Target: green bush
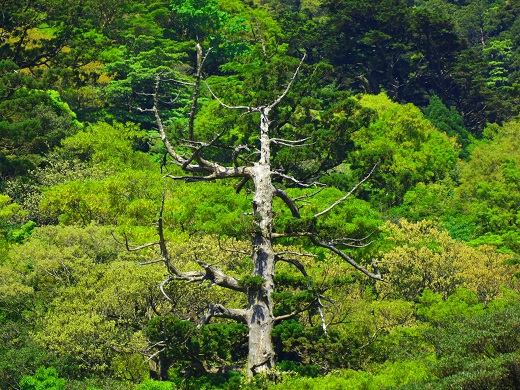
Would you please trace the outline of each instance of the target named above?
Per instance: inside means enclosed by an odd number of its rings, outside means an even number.
[[[175,389],[175,385],[171,382],[157,381],[149,379],[142,381],[142,383],[138,386],[137,386],[135,390],[171,390]]]
[[[52,367],[46,368],[42,366],[37,369],[34,375],[30,376],[28,375],[23,377],[19,384],[21,390],[65,390],[66,380],[62,378],[59,378],[56,369]]]

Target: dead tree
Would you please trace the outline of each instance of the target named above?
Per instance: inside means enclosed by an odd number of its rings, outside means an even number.
[[[250,256],[253,266],[253,273],[250,277],[255,283],[243,284],[236,278],[227,274],[213,265],[196,259],[201,269],[187,272],[181,271],[175,267],[169,256],[163,229],[162,212],[158,222],[158,241],[154,243],[160,247],[161,261],[165,262],[170,276],[160,284],[162,291],[168,283],[175,281],[199,282],[208,281],[215,285],[247,295],[247,308],[231,308],[218,304],[211,305],[203,318],[203,323],[208,322],[213,317],[232,319],[246,324],[249,330],[248,343],[248,376],[266,372],[274,366],[274,351],[271,334],[274,325],[278,322],[292,317],[311,307],[307,306],[278,317],[274,315],[273,293],[275,289],[274,275],[277,261],[286,261],[296,267],[303,275],[307,274],[302,264],[296,260],[288,260],[274,249],[276,240],[287,235],[273,232],[273,202],[276,196],[281,199],[295,218],[301,218],[297,203],[299,199],[292,199],[285,190],[276,184],[276,180],[281,179],[301,187],[319,186],[317,183],[308,184],[278,171],[271,164],[271,151],[274,144],[290,147],[305,145],[308,139],[294,140],[274,138],[270,135],[270,113],[288,93],[300,70],[303,58],[281,94],[269,104],[255,107],[247,106],[231,106],[224,103],[208,88],[212,95],[224,107],[249,113],[258,113],[260,117],[259,132],[259,148],[253,156],[245,160],[246,165],[240,165],[236,157],[242,150],[238,147],[233,153],[234,165],[224,165],[216,161],[209,161],[204,158],[204,150],[215,144],[222,134],[217,134],[214,139],[208,142],[196,141],[193,134],[193,122],[204,60],[199,46],[197,50],[199,56],[196,82],[192,84],[195,90],[190,118],[189,140],[185,140],[191,149],[190,155],[180,154],[168,137],[160,115],[159,101],[160,75],[156,78],[153,108],[147,110],[155,115],[158,130],[172,163],[181,168],[184,174],[176,176],[165,175],[174,180],[183,180],[187,182],[210,181],[225,179],[238,179],[237,192],[241,190],[247,182],[252,182],[252,210],[254,225],[251,240],[251,249]],[[338,240],[326,241],[309,232],[299,232],[297,236],[306,237],[315,245],[326,248],[342,258],[358,270],[374,280],[383,280],[375,264],[373,273],[359,264],[337,246],[345,244]],[[331,211],[348,197],[370,176],[371,172],[346,195],[315,215],[316,219]],[[318,296],[313,304],[320,305]],[[250,147],[244,146],[244,150]]]

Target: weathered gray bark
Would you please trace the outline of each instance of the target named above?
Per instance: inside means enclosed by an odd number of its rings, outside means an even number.
[[[248,289],[248,316],[249,342],[248,371],[249,375],[261,372],[274,366],[274,353],[271,336],[275,320],[273,312],[273,305],[272,294],[274,290],[275,252],[273,248],[271,235],[272,229],[272,210],[275,190],[271,180],[272,171],[270,161],[270,150],[269,121],[268,116],[270,107],[260,109],[260,140],[261,144],[260,159],[251,169],[251,177],[254,184],[253,217],[256,225],[252,245],[252,259],[254,267],[254,276],[262,277],[262,284]]]

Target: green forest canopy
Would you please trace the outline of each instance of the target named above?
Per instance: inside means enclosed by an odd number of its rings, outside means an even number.
[[[428,388],[514,388],[519,373],[520,149],[520,80],[520,2],[513,0],[431,1],[278,0],[106,1],[3,1],[0,10],[0,232],[0,389],[68,388],[141,389],[170,388]],[[281,252],[310,254],[297,258],[309,273],[306,277],[288,262],[277,265],[275,300],[279,316],[306,306],[320,295],[326,334],[316,305],[275,326],[276,383],[258,377],[248,384],[241,371],[247,356],[247,332],[243,325],[220,320],[197,328],[209,302],[232,306],[243,304],[243,297],[201,284],[167,284],[164,296],[159,287],[165,271],[159,264],[140,265],[156,258],[152,248],[128,252],[127,248],[156,240],[155,222],[165,193],[163,217],[171,257],[183,271],[195,259],[211,260],[236,277],[250,274],[246,241],[252,232],[250,187],[236,195],[233,182],[164,182],[163,174],[179,174],[168,162],[151,112],[156,75],[175,81],[161,83],[161,114],[170,136],[181,147],[190,136],[190,112],[194,112],[191,85],[197,82],[197,42],[206,55],[193,125],[197,140],[209,140],[222,131],[217,147],[205,149],[204,157],[234,165],[226,149],[245,157],[242,146],[256,143],[258,119],[220,106],[208,88],[226,104],[261,106],[281,94],[303,54],[307,56],[289,93],[271,115],[271,136],[291,140],[310,138],[305,148],[274,147],[272,161],[284,174],[328,184],[302,211],[302,220],[279,211],[272,228],[293,235],[304,230],[354,240],[342,248],[367,268],[375,260],[388,283],[374,283],[333,255],[291,236],[279,242]],[[355,194],[321,220],[311,218],[359,183],[376,163],[377,169]],[[289,196],[306,198],[314,191],[294,188],[281,182]],[[245,276],[245,285],[259,282]]]

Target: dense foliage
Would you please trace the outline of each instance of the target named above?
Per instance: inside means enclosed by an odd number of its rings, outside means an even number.
[[[520,362],[520,3],[516,0],[361,1],[357,0],[189,0],[22,1],[0,0],[0,389],[344,389],[422,388],[427,389],[513,389],[519,387]],[[244,145],[255,143],[259,117],[224,108],[212,96],[230,105],[263,105],[280,95],[305,52],[306,58],[289,93],[271,115],[273,138],[289,140],[308,139],[305,146],[284,149],[283,141],[273,147],[273,160],[281,174],[277,184],[303,201],[300,220],[281,210],[275,215],[274,232],[287,235],[278,249],[299,259],[277,264],[276,315],[297,314],[273,328],[277,365],[271,376],[246,379],[241,370],[247,357],[247,328],[224,319],[198,327],[209,303],[241,304],[244,297],[202,283],[161,285],[164,273],[152,248],[133,249],[154,240],[160,207],[170,254],[178,268],[186,271],[196,259],[218,265],[236,277],[250,273],[246,242],[255,226],[250,214],[252,196],[247,183],[238,195],[233,181],[187,183],[163,180],[163,174],[180,174],[169,162],[157,134],[151,108],[157,74],[163,79],[159,90],[163,122],[180,148],[222,134],[203,150],[206,158],[225,158],[222,150],[234,150],[236,158],[248,159]],[[304,230],[335,239],[349,237],[342,247],[362,265],[378,264],[385,282],[375,284],[337,257],[298,238]],[[375,166],[374,173],[354,194],[319,221],[313,216],[350,191]],[[314,195],[315,188],[299,188],[283,178],[295,174],[309,184],[318,181],[328,186]],[[243,287],[263,282],[248,276],[240,278]],[[197,50],[204,56],[204,66],[197,68]],[[191,93],[194,86],[201,90],[198,102]],[[307,267],[305,275],[294,264]]]

